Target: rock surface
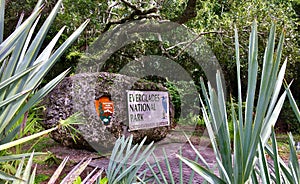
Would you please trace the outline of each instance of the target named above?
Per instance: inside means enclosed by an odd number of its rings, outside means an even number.
[[[56,88],[45,97],[42,103],[45,107],[43,125],[46,129],[52,127],[58,124],[60,120],[65,120],[73,114],[79,112],[81,118],[75,120],[83,124],[73,126],[80,131],[80,135],[70,128],[59,128],[58,130],[51,133],[52,138],[63,145],[75,148],[94,149],[100,153],[104,153],[111,150],[117,138],[121,135],[128,135],[132,134],[135,142],[140,142],[146,135],[148,142],[162,140],[167,134],[169,129],[173,126],[174,109],[169,98],[170,105],[169,103],[170,120],[171,126],[159,127],[148,129],[129,131],[128,128],[127,101],[126,90],[162,91],[168,91],[162,85],[132,77],[122,75],[103,72],[98,73],[78,74],[64,79]],[[101,121],[96,111],[94,100],[98,99],[103,96],[109,96],[114,104],[114,112],[109,126],[105,126]],[[73,141],[75,137],[76,142]]]

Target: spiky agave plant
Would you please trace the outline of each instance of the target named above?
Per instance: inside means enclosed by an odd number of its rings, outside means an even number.
[[[272,128],[275,124],[286,96],[286,92],[279,96],[283,80],[287,62],[285,60],[280,69],[280,64],[282,52],[284,36],[283,31],[278,42],[277,48],[275,51],[275,24],[272,25],[264,55],[260,84],[258,92],[257,101],[255,100],[256,88],[258,80],[258,49],[257,26],[254,20],[250,37],[248,60],[248,82],[245,107],[244,109],[242,105],[241,80],[238,35],[235,28],[235,39],[238,91],[238,113],[232,105],[230,113],[227,112],[221,79],[219,73],[216,73],[217,89],[213,89],[209,84],[207,91],[203,80],[201,84],[207,109],[203,108],[202,110],[205,121],[217,162],[217,166],[218,174],[215,174],[213,169],[198,164],[180,156],[178,157],[206,179],[209,183],[255,183],[262,181],[267,183],[278,182],[278,177],[287,178],[288,172],[280,172],[284,169],[280,169],[282,164],[275,165],[273,169],[275,174],[273,178],[269,174],[270,170],[266,169],[267,162],[264,156],[265,147],[272,132]],[[233,146],[231,146],[227,114],[230,114],[234,124],[234,133]],[[276,145],[274,142],[273,148],[269,147],[269,153],[275,155],[274,160],[280,157],[276,153]],[[276,140],[272,133],[273,142]],[[201,100],[202,104],[204,108],[204,102]]]
[[[12,141],[20,130],[20,125],[16,124],[32,106],[39,101],[61,81],[67,74],[68,70],[62,73],[40,89],[37,88],[47,73],[63,53],[76,39],[87,25],[88,21],[84,22],[57,50],[53,49],[64,30],[64,26],[42,51],[41,47],[48,31],[61,5],[62,0],[59,0],[39,30],[36,30],[37,24],[39,20],[41,12],[43,8],[42,4],[42,0],[39,0],[32,14],[25,20],[21,17],[15,31],[7,38],[3,41],[4,20],[5,0],[0,0],[0,76],[0,151],[1,151],[34,138],[40,136],[56,129],[57,127],[14,141]],[[30,167],[29,165],[24,177],[14,177],[0,171],[0,179],[9,180],[17,180],[19,182],[28,182],[30,179]],[[0,157],[0,162],[15,159],[19,159],[29,154],[15,155],[5,157]]]
[[[133,144],[133,137],[132,135],[126,138],[125,138],[124,134],[122,137],[118,138],[112,151],[108,167],[106,171],[106,177],[102,178],[103,168],[96,168],[85,178],[81,181],[80,175],[82,172],[88,165],[91,161],[91,159],[84,159],[73,168],[64,178],[60,183],[71,183],[76,182],[84,184],[94,183],[101,184],[105,184],[109,183],[113,184],[117,184],[140,183],[138,182],[145,183],[139,177],[143,172],[139,174],[139,170],[146,161],[150,154],[152,154],[154,149],[153,142],[143,148],[144,144],[146,140],[146,136],[139,144]],[[57,182],[58,178],[62,171],[68,159],[68,157],[63,160],[63,161],[52,176],[48,183],[49,184],[53,184]]]

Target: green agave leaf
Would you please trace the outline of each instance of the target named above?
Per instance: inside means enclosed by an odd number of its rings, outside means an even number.
[[[249,151],[251,142],[252,128],[252,120],[254,105],[255,94],[256,88],[257,78],[258,64],[257,60],[258,50],[257,26],[257,25],[256,21],[254,21],[252,25],[252,29],[251,34],[249,39],[249,43],[248,64],[248,77],[247,94],[246,98],[245,117],[245,130],[243,140],[243,152],[246,156]],[[247,163],[247,157],[244,157],[244,164],[247,169],[246,161]]]
[[[258,99],[255,118],[254,132],[256,135],[261,133],[258,131],[260,131],[261,123],[264,117],[266,109],[267,109],[269,100],[272,94],[273,89],[272,86],[268,86],[271,84],[270,80],[273,64],[273,59],[275,43],[275,26],[273,23],[269,34],[269,36],[268,43],[265,51],[263,65],[261,78],[260,89],[258,96]],[[271,87],[272,91],[268,93],[268,88]]]
[[[0,171],[0,179],[7,181],[20,181],[18,182],[22,181],[21,178],[11,175],[8,174],[2,171]]]
[[[251,148],[257,147],[257,143],[259,138],[259,134],[261,134],[261,129],[263,126],[262,121],[263,123],[264,116],[269,104],[269,99],[271,98],[272,92],[274,89],[268,94],[267,92],[269,87],[270,81],[270,77],[273,65],[273,59],[275,43],[275,26],[273,23],[269,34],[269,36],[268,43],[265,52],[262,71],[260,87],[260,90],[258,96],[258,100],[256,110],[254,125],[254,132],[253,130],[255,141],[252,142]],[[276,81],[276,78],[272,80]]]
[[[31,135],[14,141],[10,142],[0,145],[0,151],[3,150],[10,148],[23,143],[36,138],[49,133],[52,131],[56,130],[59,127],[53,127],[53,128],[34,134]]]
[[[190,175],[189,184],[192,184],[193,183],[195,171],[193,169]],[[198,155],[195,160],[196,164],[198,161]],[[204,183],[205,183],[205,182],[204,181]]]
[[[24,19],[25,13],[26,12],[22,12],[20,15],[18,22],[16,26],[17,29],[22,23]],[[40,6],[41,8],[41,5],[35,9],[33,10],[36,11]]]
[[[18,93],[15,95],[10,97],[3,101],[0,101],[0,108],[1,108],[9,104],[19,98],[24,96],[24,95],[29,93],[29,91],[30,93],[32,89],[30,90],[23,91],[19,93]]]
[[[38,65],[35,65],[27,69],[20,73],[16,74],[13,76],[7,79],[0,83],[0,90],[2,90],[9,85],[15,82],[21,78],[25,75],[27,74],[39,66],[41,64],[36,64]]]
[[[125,161],[124,163],[120,163],[119,166],[123,165],[125,169],[124,171],[123,169],[121,173],[118,172],[119,173],[118,177],[114,178],[107,178],[113,183],[117,183],[121,181],[125,176],[127,181],[127,182],[131,183],[136,182],[136,176],[138,171],[143,164],[149,156],[153,151],[155,149],[151,146],[153,146],[153,142],[152,142],[144,149],[142,153],[140,153],[136,151],[135,154],[139,153],[140,154],[138,160],[134,155],[134,159],[132,159],[132,160],[129,167],[125,165],[128,165],[127,156],[127,154],[129,158],[131,156],[133,152],[129,152],[125,154],[125,157],[123,157]],[[140,145],[142,145],[146,139],[146,136],[144,139]],[[134,148],[132,150],[136,148],[134,146]],[[113,172],[115,172],[118,173],[115,171]],[[132,139],[131,140],[132,142]],[[130,144],[131,146],[131,143]],[[120,159],[121,161],[121,158]]]
[[[208,112],[206,110],[205,106],[201,98],[200,97],[200,102],[202,107],[201,109],[208,133],[211,141],[214,152],[216,157],[219,158],[221,157],[219,152],[218,150],[218,146],[216,141],[215,132],[218,132],[213,128],[216,127],[215,118],[213,113],[212,115],[212,109],[211,111],[212,106],[210,102],[210,100],[207,94],[206,87],[205,87],[203,79],[201,78],[200,82],[202,91],[204,95],[206,104],[207,104],[208,110]],[[208,113],[211,115],[211,117],[209,117]],[[211,120],[209,119],[211,118]]]
[[[153,169],[153,165],[152,167],[148,161],[146,161],[146,163],[148,167],[152,174],[152,176],[155,180],[153,183],[156,181],[156,183],[161,184],[162,184],[162,183],[158,177],[158,175],[161,173],[156,173]],[[157,162],[157,164],[160,168],[159,162]],[[164,174],[160,175],[163,177],[164,177]],[[166,180],[165,178],[164,181]],[[144,179],[143,181],[145,181]],[[150,182],[149,180],[148,182]]]
[[[299,184],[300,178],[300,168],[298,159],[296,151],[294,146],[295,144],[293,137],[291,133],[289,133],[289,144],[290,152],[289,165],[291,169],[292,171],[293,169],[293,174],[297,184],[298,182]]]
[[[67,183],[71,183],[77,179],[80,174],[81,174],[91,161],[93,159],[89,158],[91,159],[83,159],[73,168],[61,182],[61,184]]]
[[[24,55],[24,59],[21,60],[18,65],[17,72],[21,71],[25,69],[32,64],[32,61],[34,61],[46,36],[49,29],[59,9],[61,5],[62,0],[58,0],[58,1],[55,6],[38,32],[35,37],[28,49],[25,56]]]
[[[276,183],[282,183],[281,178],[281,171],[279,162],[278,158],[280,157],[278,153],[277,141],[276,140],[275,134],[274,127],[272,127],[271,138],[272,142],[273,152],[275,155],[274,160],[273,158],[274,163],[275,177],[276,175],[275,179]]]
[[[281,68],[279,73],[275,84],[273,88],[274,89],[273,94],[271,100],[271,102],[269,106],[268,112],[265,119],[267,119],[264,121],[268,121],[273,110],[277,100],[278,100],[279,95],[282,85],[284,79],[284,75],[286,70],[287,63],[287,59],[286,59]],[[275,81],[274,79],[273,81]]]
[[[31,28],[27,36],[27,33],[26,35],[24,34],[22,39],[26,42],[24,43],[23,47],[22,44],[18,49],[22,50],[22,52],[19,56],[15,61],[13,59],[13,62],[15,62],[17,63],[12,66],[15,67],[18,69],[23,61],[26,53],[28,49],[30,42],[31,44],[33,34],[34,34],[35,29],[40,18],[40,16],[39,16],[32,27]],[[19,88],[22,88],[24,83],[23,81]],[[21,39],[21,43],[23,43],[22,41]],[[25,79],[24,80],[25,82]]]
[[[11,116],[17,112],[16,110],[20,108],[21,105],[27,97],[26,97],[22,99],[24,100],[20,100],[20,102],[16,104],[14,104],[14,107],[11,107],[11,110],[6,112],[2,114],[3,119],[6,118],[6,122],[10,121],[11,119],[9,118],[14,118]],[[63,30],[64,29],[61,29],[58,34],[57,34],[46,48],[41,54],[41,56],[46,56],[49,54],[46,55],[45,52],[47,52],[50,54],[52,49],[57,41]],[[25,87],[25,89],[32,88],[32,86],[38,86],[41,80],[44,76],[37,76],[39,77],[32,80],[37,80],[34,84],[30,84]],[[18,87],[17,85],[14,90],[10,91],[13,93],[13,91],[17,91],[21,87],[23,86],[26,80],[26,77],[22,79],[23,83],[23,84]],[[40,75],[38,74],[37,74],[40,69],[41,71],[41,68],[37,68],[31,75],[29,78],[29,81],[32,77],[32,75]],[[47,57],[42,57],[38,59],[43,59],[48,60],[49,58],[49,56]],[[44,66],[45,62],[42,66],[41,64],[40,67]],[[14,124],[14,122],[11,122],[11,124]],[[10,125],[5,125],[8,126]],[[1,128],[0,131],[1,133]],[[1,120],[1,116],[0,118]]]
[[[260,134],[261,128],[263,124],[261,123],[263,120],[267,109],[269,104],[269,100],[271,97],[273,89],[273,86],[268,86],[272,83],[270,80],[273,64],[273,59],[275,43],[275,26],[273,23],[270,32],[267,46],[265,52],[263,64],[262,73],[261,77],[262,77],[260,85],[260,90],[258,95],[258,99],[255,117],[254,128],[254,133],[256,137]],[[272,92],[270,89],[268,94],[268,88],[272,88]],[[273,78],[274,83],[276,80],[276,78]]]
[[[15,177],[22,179],[21,180],[22,181],[18,180],[15,180],[14,179],[13,184],[18,184],[24,180],[22,178],[21,175],[23,171],[23,167],[25,160],[25,158],[23,158],[18,166],[17,173],[16,171]]]
[[[52,175],[49,181],[48,180],[48,184],[55,184],[56,181],[61,173],[67,162],[69,158],[68,156],[64,158],[64,159],[59,166]]]
[[[176,155],[177,157],[190,167],[196,172],[201,175],[204,179],[211,183],[225,184],[226,182],[224,181],[220,178],[214,174],[210,171],[206,169],[197,163],[191,160],[185,158],[179,155]]]
[[[261,137],[263,145],[265,145],[267,141],[271,134],[272,127],[274,127],[279,115],[281,110],[286,97],[286,90],[281,96],[278,101],[274,109],[272,114],[269,119],[268,122],[265,122],[265,125],[263,130],[262,131]]]
[[[33,11],[37,11],[36,10],[40,8],[38,7],[41,7],[44,1],[45,0],[38,0]]]
[[[217,158],[217,163],[219,168],[221,168],[219,170],[220,172],[225,178],[227,182],[227,183],[231,183],[231,181],[229,177],[228,173],[225,169],[223,163],[218,159]]]
[[[278,73],[279,67],[280,66],[282,53],[284,36],[284,30],[281,34],[278,44],[275,56],[276,56],[275,64],[274,62],[273,65],[272,72],[270,78],[270,79],[279,78],[276,80],[270,80],[269,85],[269,86],[267,89],[267,94],[271,94],[274,89],[274,87],[277,88],[279,82],[282,74],[284,77],[284,71],[281,75],[283,68],[286,68],[285,63],[284,63],[280,70],[279,75]],[[273,99],[274,99],[274,96],[277,96],[279,92],[278,93],[276,89],[273,93],[272,99],[268,109],[267,116],[271,114],[271,112],[274,107],[275,103]],[[281,87],[281,86],[282,82],[280,85],[280,89]],[[277,78],[277,74],[278,74],[278,76]]]
[[[242,151],[243,146],[242,139],[243,139],[241,135],[242,133],[239,123],[241,123],[242,122],[238,122],[236,116],[234,108],[232,98],[231,100],[231,110],[234,132],[234,155],[234,169],[233,167],[234,181],[236,183],[242,183],[244,180],[243,155]]]
[[[4,22],[5,6],[5,0],[1,0],[0,3],[0,44],[3,40],[4,30]]]
[[[32,106],[38,102],[54,88],[68,73],[69,71],[69,69],[68,69],[52,80],[48,83],[41,89],[35,93],[15,116],[13,120],[10,121],[8,125],[6,125],[6,130],[10,130],[15,123],[22,117],[25,112],[29,110]],[[17,128],[7,135],[5,139],[0,141],[0,144],[2,144],[6,143],[10,141],[15,137],[16,133],[19,129],[19,127],[15,127]],[[0,134],[2,130],[3,131],[0,126]]]
[[[254,170],[251,175],[251,180],[252,178],[251,182],[252,180],[253,184],[259,184],[257,174],[258,171],[256,170]]]
[[[166,159],[164,160],[166,165],[169,176],[169,178],[172,184],[176,184],[175,183],[172,172],[169,161],[170,160]],[[166,149],[163,149],[163,153],[165,158],[167,158],[167,156],[165,150]]]
[[[36,173],[37,165],[36,165],[33,170],[30,176],[28,184],[34,184],[35,183],[35,179]]]
[[[110,158],[110,162],[107,171],[108,175],[106,176],[108,177],[110,181],[114,180],[114,179],[118,173],[116,171],[115,173],[115,169],[118,167],[118,163],[120,163],[120,162],[124,164],[123,159],[122,160],[124,149],[125,149],[127,144],[129,140],[129,137],[125,139],[125,137],[123,136],[119,139],[118,139],[113,150],[112,154]],[[110,163],[112,163],[110,168]]]
[[[259,160],[260,172],[259,172],[262,179],[262,182],[266,184],[270,184],[271,180],[270,178],[269,169],[266,157],[264,153],[264,149],[261,140],[259,146],[259,152],[258,150],[259,155],[259,159],[257,160]],[[275,157],[278,156],[277,154]]]
[[[0,64],[12,50],[12,48],[18,39],[19,37],[24,31],[26,29],[29,27],[31,27],[32,24],[40,13],[42,9],[41,7],[40,9],[39,9],[35,11],[27,18],[25,22],[20,25],[6,40],[1,43],[0,48]]]
[[[128,167],[121,173],[120,174],[113,182],[113,183],[117,184],[117,183],[122,180],[121,179],[127,175],[131,172],[132,172],[132,170],[138,166],[140,167],[138,167],[139,169],[153,151],[154,149],[155,148],[151,148],[147,154],[136,161],[131,165]],[[136,169],[135,171],[136,173],[138,169]],[[132,183],[132,181],[129,181],[129,183]],[[110,181],[109,177],[108,180]]]
[[[291,168],[291,173],[293,177],[294,182],[293,183],[297,184],[300,182],[297,181],[297,177],[296,173],[295,168],[291,166],[292,164],[290,160],[289,164],[290,170]]]
[[[216,118],[214,114],[213,113],[212,106],[213,108],[212,103],[208,95],[208,93],[206,89],[206,87],[204,83],[203,78],[200,78],[201,89],[204,96],[204,99],[206,103],[208,110],[207,115],[208,113],[211,117],[212,125],[211,127],[213,132],[217,132],[217,130],[213,128],[217,127]],[[204,109],[205,109],[204,103],[202,102],[201,104]]]
[[[113,179],[110,181],[114,181],[114,183],[116,179],[117,180],[118,177],[116,176],[121,172],[123,168],[126,168],[128,161],[133,153],[134,153],[137,147],[137,145],[136,145],[131,149],[130,148],[129,152],[125,152],[125,156],[124,154],[123,156],[124,152],[122,151],[120,151],[118,156],[115,161],[117,167],[115,167],[114,174],[113,174],[111,179]],[[122,148],[121,150],[123,150]]]
[[[23,170],[23,174],[22,179],[27,182],[24,182],[24,184],[28,183],[30,179],[31,168],[33,163],[33,157],[34,153],[33,151],[27,163],[24,172]]]
[[[57,60],[60,57],[67,47],[69,47],[71,43],[75,41],[75,40],[83,30],[86,26],[89,21],[87,20],[63,43],[49,59],[49,60],[46,61],[37,73],[27,85],[28,86],[34,86],[38,85],[40,81],[40,77],[45,75]],[[12,104],[9,113],[7,109],[4,114],[0,115],[0,121],[4,123],[3,124],[0,128],[0,133],[3,131],[4,127],[8,126],[8,122],[12,122],[9,124],[15,124],[10,120],[14,117],[13,116],[17,111],[26,98],[25,97],[22,99],[20,99],[20,102],[16,104]]]
[[[103,169],[99,169],[97,166],[92,172],[87,175],[85,179],[80,183],[85,184],[91,184],[96,183],[94,182],[98,179],[101,179],[101,175],[103,171]]]
[[[290,169],[286,166],[286,165],[284,161],[279,157],[278,159],[280,166],[281,169],[283,173],[285,178],[291,183],[295,183],[294,180],[293,175],[292,177]],[[265,150],[272,159],[274,159],[275,155],[273,152],[273,149],[268,145],[266,145],[265,148]]]
[[[158,169],[159,173],[160,176],[161,174],[162,179],[165,184],[169,183],[168,182],[165,175],[159,162],[157,158],[154,154],[155,153],[152,153],[152,157],[153,157],[155,161],[155,165]],[[146,164],[147,162],[148,167],[152,173],[157,183],[162,183],[160,179],[158,177],[158,173],[156,173],[153,169],[153,168],[147,160]],[[164,159],[169,159],[165,157]]]
[[[64,26],[55,36],[42,52],[38,57],[33,63],[33,65],[35,65],[41,63],[40,67],[44,66],[43,63],[44,65],[46,60],[47,61],[51,55],[52,51],[60,37],[63,32],[65,28]],[[32,72],[25,83],[25,85],[31,81],[32,79],[37,73],[40,69],[41,68],[37,68],[36,70]],[[40,81],[42,78],[42,76],[40,76]],[[38,80],[37,78],[36,80]]]
[[[232,162],[231,150],[230,135],[228,125],[227,115],[225,98],[224,95],[224,91],[222,85],[222,81],[219,70],[218,72],[217,70],[216,78],[217,82],[218,96],[218,104],[220,111],[221,117],[219,118],[223,118],[221,120],[222,124],[219,129],[218,134],[219,135],[222,142],[220,142],[220,149],[224,149],[222,151],[222,167],[224,167],[224,169],[222,169],[220,164],[220,169],[229,173],[233,173]],[[230,179],[231,182],[233,180],[232,175],[227,175]]]
[[[195,147],[192,143],[189,138],[186,134],[185,132],[184,134],[185,136],[189,143],[189,144],[200,159],[208,170],[209,168],[209,166],[205,159],[203,157]]]
[[[155,162],[152,166],[147,160],[146,162],[148,166],[148,170],[142,172],[146,173],[149,169],[151,171],[152,175],[152,177],[148,177],[147,179],[143,178],[142,181],[146,183],[150,183],[150,181],[153,181],[153,183],[157,183],[162,184],[162,183],[167,184],[171,183],[173,184],[175,183],[174,178],[171,167],[168,167],[167,165],[167,171],[168,176],[165,173],[162,169],[161,165],[159,164],[161,163],[157,158],[153,152],[152,155]],[[184,177],[183,172],[182,162],[183,161],[179,160],[179,184],[183,184],[184,183],[183,178]],[[194,176],[195,172],[196,171],[192,170],[190,175],[188,183],[191,184],[194,182]],[[166,154],[164,154],[164,161],[165,163],[169,162],[168,158]],[[182,156],[182,148],[180,147],[179,151],[179,155]],[[158,172],[156,172],[152,169],[157,166]],[[198,155],[195,160],[197,163],[198,159]],[[170,181],[167,180],[167,178],[169,178]],[[141,175],[142,174],[138,175],[141,176]],[[160,175],[161,179],[159,177]],[[154,178],[154,182],[153,180]]]
[[[39,71],[36,74],[27,84],[27,86],[34,86],[38,84],[40,80],[41,76],[45,76],[46,74],[55,63],[69,46],[75,41],[87,25],[89,21],[90,20],[87,20],[75,31],[50,57],[41,67]]]
[[[299,122],[300,122],[300,112],[297,105],[295,100],[289,88],[286,88],[287,92],[287,95],[289,99],[289,101],[293,110],[294,110],[296,116]]]
[[[16,72],[16,69],[20,60],[21,62],[23,59],[22,55],[27,49],[27,47],[33,34],[39,20],[40,16],[41,15],[39,15],[32,26],[25,29],[23,33],[20,36],[16,43],[13,51],[6,66],[2,76],[1,79],[1,81],[8,79],[8,78],[13,76],[16,73],[20,73],[21,71],[20,72]],[[8,91],[11,94],[17,90],[18,89],[18,85],[14,85],[16,86],[11,86],[10,90]]]
[[[24,154],[17,154],[5,156],[1,156],[0,158],[0,162],[5,162],[17,160],[28,157],[30,157],[32,153],[26,153]],[[35,151],[34,156],[47,155],[47,153],[40,152],[36,152]]]
[[[140,142],[136,151],[133,157],[132,158],[132,162],[135,161],[143,146],[147,138],[148,137],[144,137],[144,139]],[[130,137],[130,140],[129,140],[127,148],[129,148],[130,148],[132,143],[133,137]],[[152,142],[151,145],[153,145]],[[128,149],[126,150],[130,151]]]
[[[179,180],[180,184],[183,184],[183,171],[182,162],[183,161],[179,160]],[[182,147],[180,147],[179,151],[179,155],[183,156],[182,155]],[[172,175],[172,171],[171,169],[171,173]]]
[[[220,158],[221,156],[220,157],[220,152],[218,150],[218,145],[217,145],[213,129],[210,123],[210,120],[204,106],[202,101],[200,97],[200,101],[204,108],[201,109],[202,111],[203,116],[205,121],[206,127],[211,141],[212,145],[216,158]]]
[[[235,45],[236,57],[237,73],[238,91],[238,107],[240,127],[239,126],[240,130],[241,137],[243,137],[242,133],[243,119],[243,108],[242,103],[243,103],[242,99],[242,95],[241,88],[242,90],[241,84],[241,80],[240,63],[239,45],[238,34],[238,32],[236,27],[236,25],[234,30],[235,32]]]
[[[235,40],[238,88],[238,115],[236,115],[235,108],[231,100],[231,116],[234,126],[234,146],[233,153],[234,157],[232,158],[229,132],[226,105],[221,82],[220,74],[217,72],[216,77],[217,89],[218,93],[213,89],[209,82],[207,90],[202,79],[200,81],[202,91],[207,107],[207,112],[201,98],[202,110],[207,129],[212,143],[212,147],[216,156],[221,180],[228,183],[242,183],[249,182],[258,183],[260,174],[255,165],[256,164],[260,138],[262,142],[262,148],[264,147],[267,140],[270,136],[272,127],[275,123],[281,110],[286,95],[285,91],[280,97],[279,95],[286,67],[286,60],[283,64],[280,70],[279,69],[283,45],[284,33],[282,33],[275,54],[275,25],[273,24],[270,31],[268,42],[265,52],[262,73],[262,79],[260,83],[259,95],[256,107],[255,106],[258,69],[258,41],[256,20],[252,25],[252,29],[249,40],[248,65],[248,82],[245,109],[243,107],[241,88],[241,82],[239,46],[237,29],[235,27]],[[283,169],[281,168],[282,162],[275,160],[277,176],[289,171],[286,167]],[[270,183],[272,175],[267,175],[263,172],[265,181]],[[267,171],[263,158],[260,160],[261,166],[261,170]],[[290,174],[285,174],[277,181],[282,182],[285,178],[290,178]],[[207,168],[205,172],[209,176],[210,180],[209,182],[213,182],[208,173],[210,172]],[[254,114],[254,108],[256,111]]]

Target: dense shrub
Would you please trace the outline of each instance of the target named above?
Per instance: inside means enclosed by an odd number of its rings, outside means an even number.
[[[289,102],[290,101],[286,101],[283,106],[282,110],[279,117],[278,123],[276,126],[276,130],[279,132],[288,133],[286,132],[291,132],[294,134],[300,134],[300,124]],[[297,101],[299,107],[300,101]]]

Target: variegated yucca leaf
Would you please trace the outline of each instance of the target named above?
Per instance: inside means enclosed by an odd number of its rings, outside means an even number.
[[[282,163],[277,151],[275,136],[272,130],[277,120],[286,96],[288,92],[284,91],[280,96],[280,92],[283,83],[287,60],[281,65],[281,58],[283,46],[284,34],[283,31],[278,41],[277,49],[275,49],[276,30],[274,24],[272,24],[268,40],[263,59],[260,81],[258,79],[259,68],[258,61],[258,41],[256,20],[252,25],[252,29],[249,40],[248,63],[248,81],[245,106],[243,108],[243,97],[241,91],[241,79],[238,34],[235,28],[235,40],[238,92],[238,109],[236,110],[231,99],[231,110],[227,110],[221,78],[218,71],[216,75],[216,80],[217,86],[215,90],[208,81],[208,89],[201,79],[201,87],[204,100],[201,100],[203,115],[217,162],[218,175],[214,174],[215,172],[214,168],[207,168],[180,156],[178,157],[191,167],[198,173],[211,183],[233,183],[237,184],[244,183],[259,183],[259,181],[266,183],[282,182],[287,176],[283,174],[286,168],[282,168]],[[273,154],[274,167],[271,175],[264,153],[267,142],[272,134],[272,148],[268,150]],[[228,116],[230,113],[233,124],[233,141],[231,144],[228,124],[229,120]]]
[[[144,148],[143,147],[146,140],[146,136],[140,144],[133,145],[133,137],[132,135],[126,138],[124,136],[120,137],[116,142],[111,155],[109,164],[106,172],[109,183],[114,184],[125,183],[123,184],[132,183],[137,183],[138,179],[138,172],[142,166],[146,161],[151,153],[154,151],[153,142],[148,145]]]
[[[3,40],[5,0],[0,0],[0,151],[4,150],[55,130],[57,127],[26,137],[17,140],[13,140],[20,130],[20,125],[18,124],[26,112],[38,102],[46,95],[68,74],[69,70],[67,70],[56,77],[43,87],[39,89],[38,87],[41,83],[47,73],[64,52],[77,38],[86,26],[89,21],[86,21],[60,46],[55,50],[55,46],[64,30],[64,26],[56,35],[45,48],[41,50],[44,40],[53,21],[61,6],[62,0],[59,0],[45,21],[41,24],[41,28],[37,29],[40,18],[40,14],[43,8],[43,1],[39,0],[31,15],[25,21],[21,15],[19,22],[14,32],[9,35],[5,40]],[[14,180],[15,183],[34,183],[34,176],[35,170],[30,174],[30,170],[32,162],[31,156],[24,171],[21,166],[15,177],[0,172],[0,178],[8,180]],[[19,158],[16,155],[9,158]],[[4,156],[0,161],[7,159]],[[14,179],[19,178],[18,181]]]

